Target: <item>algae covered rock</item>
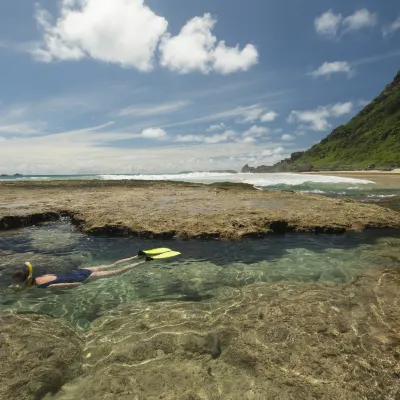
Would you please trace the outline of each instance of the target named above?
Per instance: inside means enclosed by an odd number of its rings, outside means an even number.
[[[57,400],[126,399],[148,400],[229,399],[263,400],[268,399],[333,399],[346,400],[396,398],[400,396],[398,357],[400,350],[400,312],[398,308],[400,275],[397,271],[371,271],[345,285],[319,284],[315,285],[291,284],[255,284],[239,289],[221,289],[211,301],[201,303],[173,302],[153,303],[141,302],[126,304],[95,321],[86,336],[86,344],[83,352],[84,374],[77,380],[65,385],[56,397]]]
[[[45,316],[22,314],[8,314],[0,316],[0,398],[6,400],[40,400],[47,394],[56,394],[65,383],[78,377],[81,373],[81,363],[82,341],[74,331],[65,322]]]

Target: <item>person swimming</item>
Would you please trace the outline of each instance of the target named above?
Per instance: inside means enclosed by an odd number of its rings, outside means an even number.
[[[71,271],[66,273],[56,274],[47,274],[34,277],[33,266],[28,262],[25,264],[27,268],[15,272],[12,277],[12,287],[16,289],[22,289],[34,286],[41,289],[60,287],[73,287],[81,285],[91,280],[106,278],[119,275],[145,262],[157,259],[173,257],[180,254],[180,253],[163,248],[144,251],[140,251],[137,256],[119,260],[112,264],[84,268]],[[119,269],[112,271],[107,270],[141,257],[145,257],[145,260],[125,266]]]

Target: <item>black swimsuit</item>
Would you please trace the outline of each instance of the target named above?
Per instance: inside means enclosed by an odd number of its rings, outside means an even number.
[[[39,288],[45,289],[52,285],[66,283],[81,283],[85,281],[89,278],[92,273],[93,272],[87,269],[80,269],[78,270],[74,270],[70,272],[56,275],[56,279],[50,282],[40,285],[36,286]]]

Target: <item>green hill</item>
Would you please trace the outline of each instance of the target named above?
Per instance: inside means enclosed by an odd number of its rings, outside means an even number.
[[[374,164],[376,168],[395,167],[400,167],[400,70],[391,84],[387,85],[383,92],[345,125],[340,126],[319,143],[303,153],[294,153],[291,158],[274,165],[275,170],[310,169],[333,169],[344,168],[349,169],[365,168]]]

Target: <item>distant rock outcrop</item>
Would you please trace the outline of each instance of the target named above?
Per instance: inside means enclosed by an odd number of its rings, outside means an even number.
[[[313,170],[313,165],[309,164],[303,165],[296,165],[292,167],[290,165],[301,157],[305,152],[296,152],[292,154],[291,153],[291,157],[281,161],[273,166],[269,166],[263,165],[256,167],[250,167],[247,163],[242,169],[241,173],[267,173],[288,172],[309,172]]]

